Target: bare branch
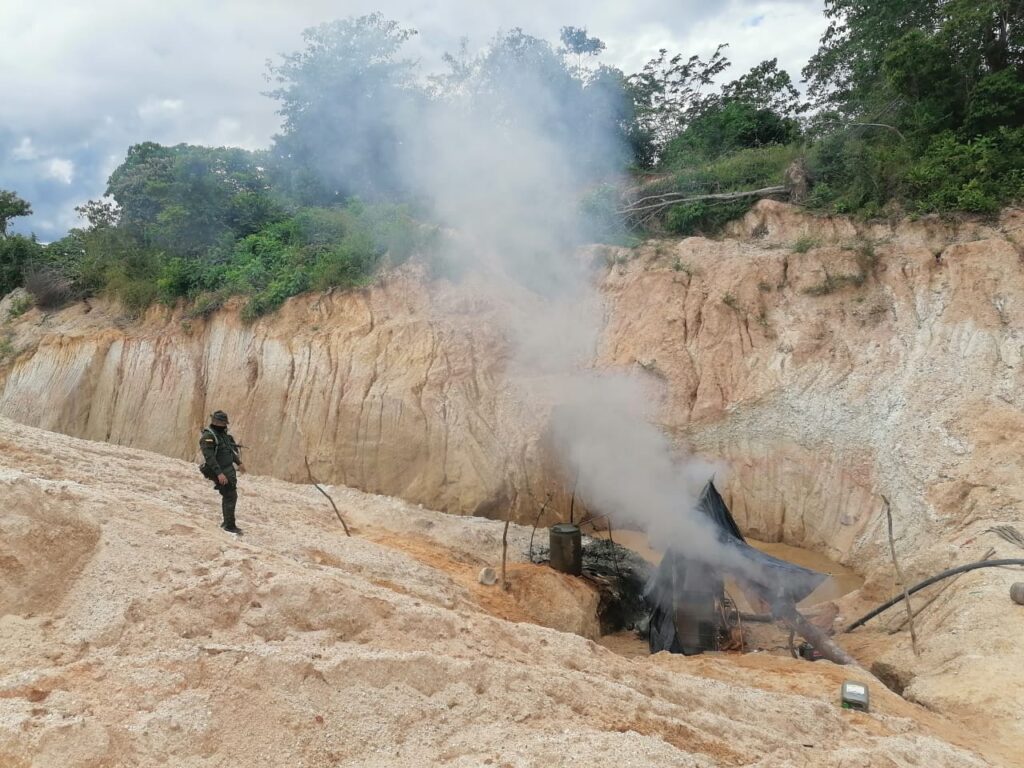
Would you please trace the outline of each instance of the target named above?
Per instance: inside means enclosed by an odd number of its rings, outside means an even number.
[[[919,655],[919,652],[913,619],[914,615],[906,583],[897,559],[893,530],[893,524],[889,500],[883,494],[882,499],[885,505],[888,527],[888,536],[893,564],[901,587],[903,592],[910,632],[912,647],[915,656]]]
[[[332,498],[317,481],[314,477],[312,473],[308,458],[304,456],[304,461],[310,481],[318,491],[326,497],[330,503],[338,519],[341,523],[347,536],[351,537],[350,531]]]
[[[778,185],[754,190],[687,196],[683,193],[667,193],[650,197],[645,199],[661,198],[659,202],[646,205],[639,205],[641,201],[637,201],[615,212],[621,215],[633,215],[647,211],[658,211],[674,205],[692,202],[711,201],[725,201],[741,199],[751,197],[764,197],[776,194],[783,194],[787,192],[786,185]]]

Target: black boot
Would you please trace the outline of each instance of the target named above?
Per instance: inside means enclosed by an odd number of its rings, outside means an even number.
[[[237,491],[234,483],[229,483],[228,485],[222,486],[218,489],[222,496],[222,509],[223,521],[220,528],[236,535],[242,535],[242,530],[237,527],[235,520],[235,508],[237,500]]]

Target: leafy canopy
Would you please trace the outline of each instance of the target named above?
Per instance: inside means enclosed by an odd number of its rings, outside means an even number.
[[[0,189],[0,237],[6,236],[10,221],[15,218],[31,215],[32,211],[30,204],[26,201],[18,196],[15,192]]]

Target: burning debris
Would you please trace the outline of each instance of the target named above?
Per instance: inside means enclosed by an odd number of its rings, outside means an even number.
[[[728,508],[712,481],[707,482],[694,510],[714,529],[716,546],[703,553],[669,547],[656,570],[635,553],[610,541],[582,536],[578,526],[565,524],[551,527],[549,548],[537,550],[533,555],[534,562],[549,562],[554,569],[595,582],[601,594],[599,615],[603,633],[632,628],[647,636],[650,652],[668,651],[692,656],[708,650],[734,650],[743,648],[742,614],[726,593],[725,580],[732,579],[751,602],[768,607],[772,615],[809,641],[809,654],[847,664],[853,660],[800,614],[794,606],[827,579],[827,575],[778,559],[747,544]]]
[[[649,643],[652,653],[664,650],[688,655],[719,649],[730,640],[739,621],[738,611],[725,594],[724,581],[726,576],[734,578],[748,595],[771,607],[792,606],[808,595],[828,576],[784,561],[761,552],[747,544],[729,510],[713,483],[708,481],[695,508],[715,526],[720,547],[705,560],[696,552],[681,553],[670,547],[645,590],[645,597],[651,607]]]
[[[541,547],[533,549],[532,560],[536,563],[548,563],[557,570],[580,576],[597,586],[600,596],[598,615],[602,634],[609,634],[622,630],[647,631],[650,609],[644,594],[646,585],[652,577],[652,565],[635,552],[608,540],[582,536],[578,526],[563,524],[552,527],[550,548]]]

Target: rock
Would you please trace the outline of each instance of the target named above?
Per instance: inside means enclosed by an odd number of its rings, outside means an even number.
[[[478,579],[478,583],[488,586],[494,585],[497,581],[497,575],[494,569],[490,567],[485,567],[479,572]]]
[[[1012,601],[1020,605],[1024,605],[1024,582],[1016,582],[1010,586],[1010,596]]]

